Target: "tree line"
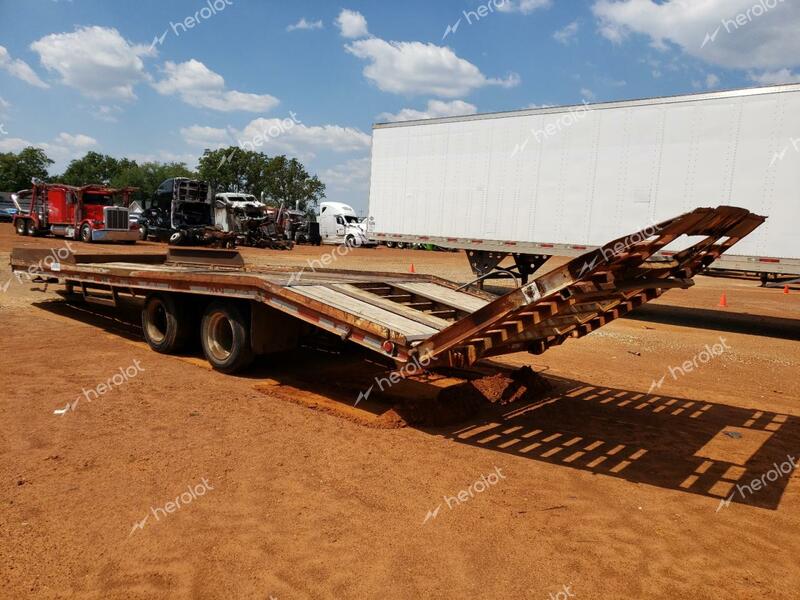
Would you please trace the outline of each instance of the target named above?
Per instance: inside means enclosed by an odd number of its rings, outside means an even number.
[[[310,175],[302,163],[295,159],[282,155],[270,157],[263,153],[232,146],[215,150],[206,150],[200,159],[197,170],[193,171],[181,162],[140,162],[126,158],[117,158],[91,151],[81,158],[72,160],[62,174],[49,176],[49,170],[53,162],[40,147],[27,147],[17,153],[0,153],[0,191],[13,192],[30,188],[32,178],[71,185],[105,184],[114,187],[135,187],[140,189],[134,197],[140,201],[151,197],[161,182],[174,176],[206,180],[215,192],[236,192],[252,194],[274,205],[283,204],[291,208],[299,206],[300,210],[311,211],[325,195],[325,186],[316,175]]]

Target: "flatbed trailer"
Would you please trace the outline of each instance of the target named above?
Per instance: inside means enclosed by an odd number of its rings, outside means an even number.
[[[305,331],[320,329],[365,347],[394,362],[397,369],[412,361],[427,367],[468,367],[485,358],[523,350],[537,354],[570,338],[581,337],[673,288],[686,288],[694,284],[691,278],[766,220],[742,208],[701,208],[664,222],[651,231],[635,233],[595,249],[499,297],[434,276],[325,269],[306,272],[295,267],[246,265],[237,251],[171,247],[166,254],[71,254],[66,260],[54,261],[49,250],[13,249],[10,265],[15,272],[35,272],[37,281],[59,283],[88,301],[117,307],[122,297],[143,298],[142,325],[145,339],[154,350],[167,353],[178,351],[199,329],[204,354],[213,367],[224,372],[236,372],[249,365],[255,355],[279,352],[296,347]],[[664,257],[666,247],[689,235],[691,244]]]

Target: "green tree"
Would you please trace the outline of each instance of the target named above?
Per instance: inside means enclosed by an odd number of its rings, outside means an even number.
[[[297,205],[300,210],[309,211],[316,207],[321,199],[325,197],[325,185],[315,176],[309,175],[304,166],[295,158],[289,159],[281,155],[269,160],[265,174],[265,196],[270,200],[276,203],[284,203],[288,208],[293,208]]]
[[[101,154],[90,150],[84,157],[72,160],[63,174],[58,178],[59,182],[77,186],[92,184],[106,184],[122,170],[136,163],[127,159],[118,160],[110,156]]]
[[[282,203],[293,208],[297,202],[301,210],[311,210],[325,195],[325,185],[315,176],[311,176],[299,161],[281,156],[271,158],[263,153],[246,150],[234,146],[216,150],[206,150],[200,159],[198,171],[200,178],[207,181],[213,189],[219,192],[239,192],[252,194],[260,197],[262,193],[270,203],[278,204]]]
[[[42,149],[34,147],[26,147],[18,153],[0,153],[0,190],[14,192],[31,187],[31,179],[35,178],[45,180],[48,176],[48,167],[54,163]]]
[[[147,162],[140,164],[133,161],[120,169],[110,180],[110,185],[114,187],[136,187],[140,189],[133,197],[139,200],[150,199],[159,185],[166,179],[176,177],[196,178],[197,174],[188,169],[184,163],[174,162],[169,163]]]

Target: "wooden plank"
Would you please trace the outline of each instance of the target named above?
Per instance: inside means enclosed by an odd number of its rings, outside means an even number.
[[[424,282],[400,282],[392,284],[396,287],[423,297],[428,298],[449,306],[454,307],[464,312],[471,313],[489,304],[488,301],[432,283]]]
[[[334,284],[332,287],[349,296],[356,298],[385,309],[438,330],[444,329],[450,325],[451,321],[410,308],[409,307],[386,299],[385,297],[371,293],[350,284]]]
[[[366,302],[351,297],[329,287],[317,285],[298,285],[291,288],[293,292],[300,294],[356,316],[376,323],[402,335],[431,335],[438,332],[438,329],[422,324]]]

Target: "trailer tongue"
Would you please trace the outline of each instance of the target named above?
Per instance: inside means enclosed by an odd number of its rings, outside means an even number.
[[[519,351],[540,353],[570,337],[581,337],[672,288],[693,286],[691,278],[766,220],[742,208],[724,207],[699,209],[609,243],[573,260],[498,298],[433,276],[333,270],[304,271],[295,268],[246,266],[238,252],[174,248],[161,255],[75,254],[57,263],[47,250],[14,249],[10,258],[13,271],[35,273],[39,280],[59,282],[88,301],[116,306],[124,296],[145,298],[142,317],[144,335],[153,350],[175,352],[199,323],[204,353],[212,366],[227,373],[246,367],[254,355],[282,351],[295,346],[304,328],[315,327],[360,344],[400,364],[416,358],[432,366],[468,366],[484,358]],[[683,235],[702,238],[688,247],[673,253],[663,249]]]

